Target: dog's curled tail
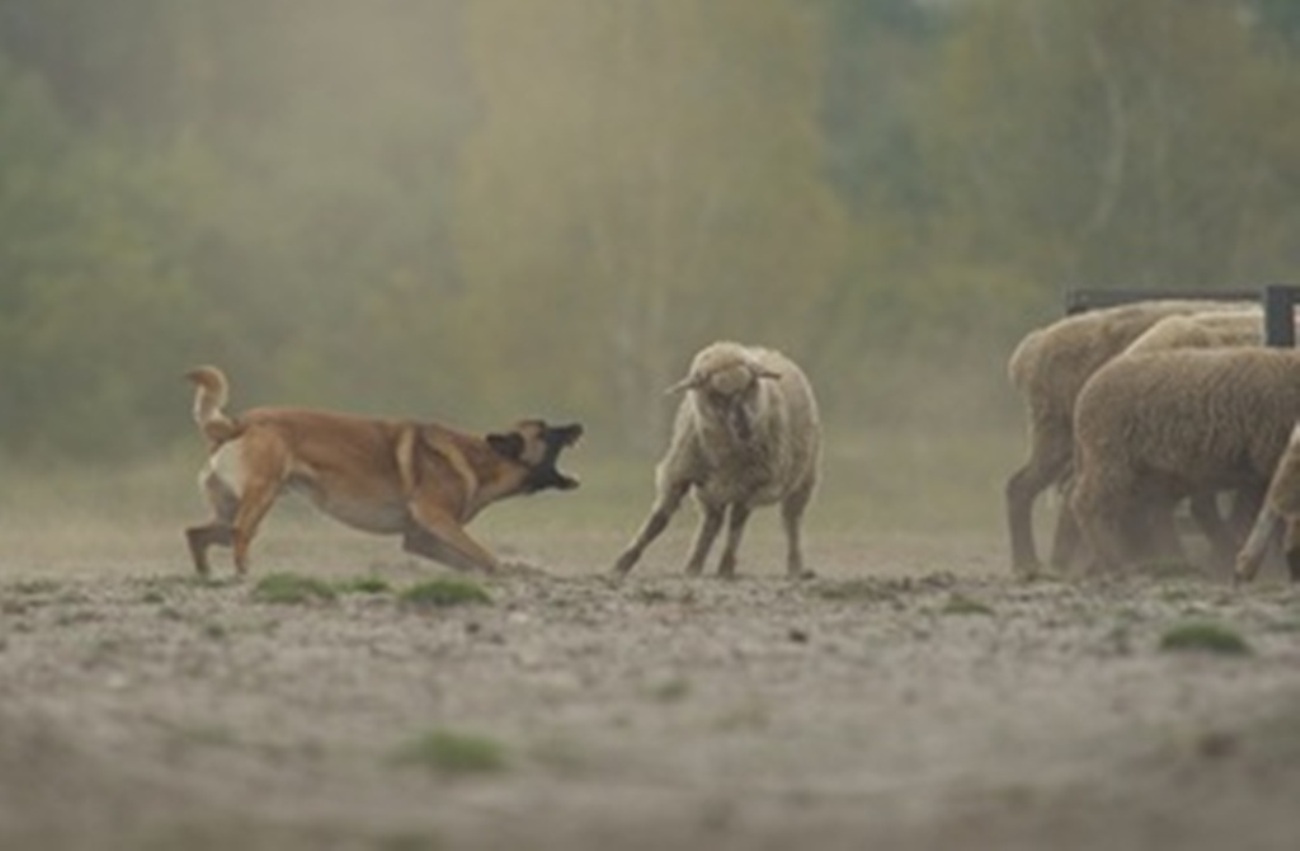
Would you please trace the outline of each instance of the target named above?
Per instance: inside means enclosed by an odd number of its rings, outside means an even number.
[[[206,365],[197,367],[185,373],[185,377],[195,384],[196,390],[193,408],[193,417],[203,435],[215,446],[236,436],[239,431],[238,424],[223,412],[229,396],[229,383],[223,372],[215,366]]]

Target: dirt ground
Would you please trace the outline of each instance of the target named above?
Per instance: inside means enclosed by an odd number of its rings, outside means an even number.
[[[1244,590],[1196,575],[1143,575],[1120,580],[1020,583],[1006,576],[1000,543],[838,533],[815,540],[817,579],[793,584],[780,577],[778,539],[755,532],[734,583],[676,575],[687,529],[674,530],[625,583],[602,576],[623,538],[558,530],[529,540],[524,558],[540,567],[484,582],[490,603],[428,608],[403,602],[404,590],[446,573],[318,520],[301,534],[283,525],[260,546],[252,579],[201,583],[189,576],[178,539],[129,531],[80,536],[85,548],[59,542],[49,529],[9,529],[0,566],[0,847],[7,849],[488,849],[1087,848],[1292,849],[1300,832],[1300,594],[1274,575]],[[1209,621],[1245,639],[1248,653],[1163,650],[1162,639],[1181,624]],[[274,570],[328,580],[335,599],[276,603],[260,600],[257,579]],[[423,747],[435,736],[479,746],[480,762],[451,762]]]

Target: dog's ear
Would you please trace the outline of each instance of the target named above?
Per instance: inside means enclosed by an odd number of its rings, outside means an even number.
[[[487,434],[486,439],[489,446],[500,455],[513,459],[519,459],[525,449],[523,436],[514,432],[503,434]]]

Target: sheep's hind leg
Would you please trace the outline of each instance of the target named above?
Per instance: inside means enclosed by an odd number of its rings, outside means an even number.
[[[1073,481],[1068,479],[1062,483],[1060,492],[1061,496],[1049,563],[1056,570],[1069,572],[1074,569],[1082,559],[1082,533],[1070,505]],[[1033,571],[1016,574],[1025,579],[1032,579],[1037,576]]]
[[[1068,508],[1072,511],[1092,555],[1092,571],[1097,573],[1121,569],[1129,560],[1126,537],[1126,509],[1129,503],[1123,499],[1123,489],[1103,490],[1085,478],[1078,479],[1072,491]]]
[[[812,495],[812,485],[791,493],[781,504],[781,515],[787,541],[787,574],[791,579],[812,578],[815,574],[804,567],[802,555],[801,527],[802,517]]]
[[[1029,460],[1008,479],[1005,488],[1005,496],[1013,571],[1017,576],[1033,578],[1042,568],[1035,546],[1033,516],[1034,506],[1040,494],[1054,484],[1065,480],[1070,473],[1073,447],[1069,420],[1050,420],[1041,424],[1036,416],[1031,423],[1031,450]]]

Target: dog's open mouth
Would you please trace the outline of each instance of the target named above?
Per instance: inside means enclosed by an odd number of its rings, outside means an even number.
[[[577,423],[552,429],[551,434],[555,442],[548,439],[548,443],[553,447],[553,451],[548,452],[548,458],[549,466],[554,475],[554,487],[564,490],[569,490],[579,487],[580,483],[579,479],[561,471],[555,465],[561,450],[567,448],[575,446],[583,435],[583,427]]]
[[[546,427],[543,439],[546,445],[545,457],[530,471],[527,490],[534,491],[552,488],[563,490],[571,490],[580,486],[580,479],[561,471],[557,466],[559,455],[566,448],[576,445],[583,434],[583,427],[578,422],[564,426]]]
[[[561,443],[562,447],[572,447],[578,443],[584,432],[582,425],[577,423],[550,429],[550,434]]]

